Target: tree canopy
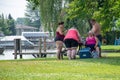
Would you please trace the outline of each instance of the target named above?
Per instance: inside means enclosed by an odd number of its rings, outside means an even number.
[[[16,34],[15,29],[14,19],[12,18],[11,14],[7,15],[9,16],[5,18],[3,13],[2,15],[1,13],[0,18],[0,33],[3,33],[5,35],[15,35]]]
[[[114,22],[117,21],[120,17],[120,0],[43,0],[27,0],[30,2],[34,3],[34,7],[38,7],[40,12],[42,23],[45,28],[46,29],[48,30],[53,29],[53,31],[55,30],[59,21],[64,21],[66,26],[65,26],[67,30],[70,27],[74,26],[77,27],[80,32],[84,34],[85,33],[90,29],[88,20],[92,18],[96,19],[101,25],[102,27],[102,33],[105,34],[105,32],[109,31],[113,28],[116,23]]]
[[[26,8],[27,6],[25,14],[26,19],[25,17],[26,22],[25,20],[25,25],[31,26],[35,27],[39,29],[41,25],[40,16],[39,8],[38,7],[34,8],[34,3],[30,2],[28,2]]]
[[[42,26],[44,26],[44,28],[47,32],[47,30],[52,31],[53,29],[53,32],[56,28],[59,21],[62,21],[61,10],[62,12],[62,6],[63,0],[43,0],[45,1],[41,0],[28,0],[29,2],[33,2],[35,6],[34,5],[35,8],[38,7],[40,12],[41,17],[40,17],[42,22]]]

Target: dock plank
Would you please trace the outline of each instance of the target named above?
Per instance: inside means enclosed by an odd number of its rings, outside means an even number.
[[[55,54],[57,52],[40,52],[42,53],[36,52],[24,52],[20,53],[17,53],[17,55],[21,55],[19,54],[25,55],[38,54]],[[14,52],[13,55],[15,54]]]

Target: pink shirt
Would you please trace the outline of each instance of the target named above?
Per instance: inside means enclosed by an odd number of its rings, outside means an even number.
[[[78,31],[75,29],[69,29],[64,39],[64,40],[67,39],[73,39],[79,42],[79,40]]]
[[[92,44],[96,44],[96,42],[95,37],[87,37],[86,40],[86,44],[89,44],[87,45]]]

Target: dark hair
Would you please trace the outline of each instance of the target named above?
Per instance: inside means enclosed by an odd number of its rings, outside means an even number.
[[[59,22],[58,25],[63,25],[65,23],[63,22]]]
[[[94,19],[92,19],[89,21],[96,22],[96,20]]]

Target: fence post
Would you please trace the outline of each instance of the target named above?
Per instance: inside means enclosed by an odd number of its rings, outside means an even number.
[[[38,57],[41,57],[41,53],[42,45],[42,38],[39,38],[39,53]]]
[[[20,53],[22,53],[21,48],[21,39],[14,39],[14,59],[17,59],[17,54],[19,54],[20,56],[20,60],[22,58],[22,54]],[[18,52],[19,53],[17,53],[17,52]]]
[[[44,52],[46,52],[46,37],[44,37]]]

